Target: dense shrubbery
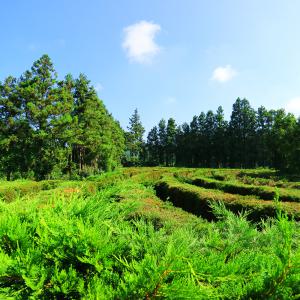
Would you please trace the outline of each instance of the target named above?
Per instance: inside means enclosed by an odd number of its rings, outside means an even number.
[[[1,182],[1,190],[16,193],[7,198],[1,194],[0,215],[0,298],[9,299],[229,299],[297,299],[300,293],[300,247],[299,224],[290,219],[300,217],[299,203],[275,202],[248,196],[225,193],[219,190],[201,188],[184,182],[196,176],[213,177],[232,179],[239,175],[237,170],[188,169],[168,168],[130,168],[87,178],[83,181],[52,180],[36,182],[29,181]],[[171,205],[170,201],[182,208],[205,218],[199,218]],[[168,201],[162,202],[156,195]]]
[[[169,177],[165,177],[156,184],[156,190],[159,196],[163,199],[168,199],[177,206],[197,215],[210,219],[212,219],[214,216],[209,208],[211,201],[221,201],[229,209],[234,212],[239,212],[249,210],[248,219],[258,221],[262,218],[269,217],[274,217],[276,214],[276,205],[273,201],[261,200],[257,197],[249,195],[247,196],[242,196],[223,192],[216,189],[210,189],[197,187],[189,184],[180,182],[174,178]],[[294,215],[295,218],[300,219],[300,204],[287,202],[289,203],[282,203],[281,206],[290,216]]]
[[[131,175],[131,179],[120,181],[91,195],[74,193],[68,197],[52,192],[52,197],[46,201],[41,193],[30,199],[20,199],[10,203],[0,202],[0,298],[29,299],[148,299],[156,298],[179,299],[291,299],[300,294],[299,251],[299,237],[295,223],[288,220],[284,214],[278,213],[277,218],[261,223],[259,230],[242,216],[234,215],[217,202],[211,208],[212,213],[218,222],[212,223],[192,216],[159,201],[151,188],[146,188],[134,181],[142,181],[141,175],[134,171]],[[111,178],[118,175],[112,173]]]
[[[244,184],[236,182],[230,182],[220,181],[203,177],[197,177],[193,179],[192,178],[191,183],[196,185],[202,187],[221,190],[228,193],[244,195],[252,195],[260,197],[262,199],[271,200],[275,198],[276,192],[274,188],[266,186],[257,186]],[[295,190],[291,189],[284,189],[278,188],[278,192],[280,193],[280,197],[281,201],[300,202],[300,191]]]

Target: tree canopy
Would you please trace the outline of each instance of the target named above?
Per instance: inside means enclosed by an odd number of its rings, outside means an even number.
[[[70,75],[59,81],[52,62],[48,55],[44,55],[34,63],[30,70],[24,72],[18,79],[10,76],[0,83],[0,148],[1,152],[0,163],[1,170],[9,180],[12,175],[25,177],[32,173],[36,179],[42,179],[48,177],[59,177],[66,174],[70,176],[82,175],[86,173],[94,173],[115,168],[120,163],[124,148],[124,133],[120,126],[108,112],[103,103],[98,97],[96,92],[85,75],[81,74],[76,80]]]
[[[19,78],[8,76],[0,84],[0,176],[9,179],[32,177],[36,179],[68,177],[74,178],[113,169],[120,165],[131,166],[147,165],[205,167],[234,167],[238,168],[271,167],[287,172],[300,172],[300,119],[282,109],[276,110],[268,110],[262,106],[255,110],[247,99],[237,98],[233,105],[230,120],[225,120],[223,108],[219,106],[216,112],[210,110],[194,116],[191,121],[178,125],[174,118],[162,119],[149,131],[146,141],[143,140],[145,131],[137,108],[129,119],[129,124],[126,133],[108,111],[88,79],[83,73],[77,79],[68,73],[63,79],[59,79],[49,55],[44,55],[34,62],[30,70],[25,71]]]

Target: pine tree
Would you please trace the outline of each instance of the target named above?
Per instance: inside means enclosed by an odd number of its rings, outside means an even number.
[[[89,171],[96,172],[99,170],[112,170],[119,162],[119,157],[124,147],[124,140],[123,133],[118,123],[115,122],[112,117],[107,111],[102,101],[99,99],[95,90],[90,84],[90,81],[82,73],[75,82],[74,95],[74,109],[73,114],[75,121],[76,138],[73,142],[73,159],[76,163],[80,172],[84,174],[91,172]]]
[[[166,134],[166,165],[168,166],[172,166],[175,164],[176,160],[175,156],[176,140],[176,124],[174,119],[172,118],[170,118],[167,123]]]
[[[17,78],[11,77],[6,78],[2,85],[0,82],[0,150],[1,154],[0,159],[0,169],[6,176],[7,180],[12,179],[12,174],[20,173],[21,176],[25,176],[29,168],[29,163],[31,156],[29,149],[29,139],[32,130],[29,125],[29,124],[24,115],[23,110],[24,105],[22,100],[18,95],[18,87]]]
[[[59,97],[56,84],[57,76],[52,62],[48,55],[43,55],[41,58],[34,62],[30,71],[26,71],[20,80],[18,90],[20,99],[23,99],[24,113],[29,124],[32,129],[30,138],[31,146],[31,150],[33,154],[32,168],[37,179],[44,179],[52,170],[56,162],[56,151],[57,147],[55,138],[53,136],[53,123],[57,118],[63,114],[64,106],[63,99]]]
[[[148,159],[147,157],[148,164],[154,166],[159,165],[159,142],[158,131],[157,126],[154,126],[149,132],[147,138],[147,143]]]
[[[231,162],[231,166],[240,167],[251,167],[255,166],[255,159],[256,155],[255,142],[256,120],[255,112],[247,99],[242,99],[238,98],[235,103],[234,102],[229,126],[230,128]]]
[[[159,122],[158,127],[159,145],[159,157],[160,165],[166,165],[166,152],[167,136],[166,125],[166,121],[163,119],[162,118]]]
[[[141,165],[144,145],[143,137],[145,130],[140,120],[140,117],[138,113],[137,109],[135,109],[133,115],[130,117],[129,122],[128,131],[126,134],[126,146],[129,153],[129,163],[133,165]]]
[[[223,106],[219,106],[214,117],[215,119],[215,133],[213,145],[213,152],[215,157],[216,163],[216,164],[219,168],[222,167],[226,166],[227,162],[228,149],[227,132],[227,128],[228,124],[224,117],[224,111],[222,107]]]
[[[9,76],[0,87],[0,171],[6,175],[8,179],[19,174],[26,177],[32,171],[36,179],[52,178],[74,173],[88,174],[115,168],[119,164],[124,151],[124,133],[120,126],[107,111],[102,101],[98,98],[94,88],[90,84],[88,79],[84,75],[80,75],[78,79],[74,80],[71,75],[67,75],[64,80],[59,81],[51,60],[46,54],[34,62],[30,71],[26,71],[18,80]]]

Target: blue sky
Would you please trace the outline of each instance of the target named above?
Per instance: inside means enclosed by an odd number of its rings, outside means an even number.
[[[179,123],[191,120],[193,115],[199,115],[201,111],[214,110],[222,104],[228,119],[234,102],[237,97],[246,97],[255,109],[262,104],[269,109],[283,108],[300,115],[300,17],[300,1],[254,0],[249,1],[217,0],[204,1],[198,0],[106,0],[72,0],[32,1],[14,0],[1,3],[0,81],[9,75],[18,76],[32,65],[33,61],[46,53],[51,57],[60,78],[71,72],[75,77],[84,72],[97,88],[99,95],[109,110],[121,123],[124,128],[128,125],[128,118],[137,106],[143,123],[147,130],[157,124],[159,119],[173,117]]]

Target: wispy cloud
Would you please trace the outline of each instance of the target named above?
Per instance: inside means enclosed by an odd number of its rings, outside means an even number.
[[[143,63],[148,63],[152,61],[153,57],[159,53],[161,48],[159,46],[155,41],[156,34],[161,30],[160,25],[150,22],[145,21],[141,21],[123,29],[124,33],[124,39],[122,45],[122,47],[125,51],[127,55],[130,60],[135,62],[145,64]]]
[[[300,97],[295,97],[286,102],[285,109],[288,112],[290,112],[298,116],[300,116]]]
[[[167,97],[165,101],[167,105],[168,104],[173,104],[177,102],[177,99],[175,97],[171,96]]]
[[[97,93],[98,92],[99,92],[103,90],[103,85],[100,83],[96,83],[94,87]]]
[[[213,74],[211,79],[220,82],[226,82],[231,80],[238,74],[236,70],[230,65],[227,65],[223,67],[221,66],[216,68],[213,72]]]

